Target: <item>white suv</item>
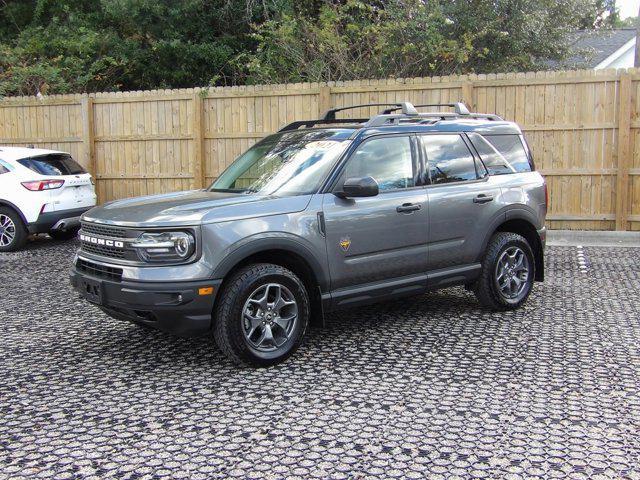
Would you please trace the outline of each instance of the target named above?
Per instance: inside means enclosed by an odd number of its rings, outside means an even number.
[[[16,250],[23,245],[29,234],[46,233],[57,239],[70,239],[78,233],[80,215],[96,205],[96,197],[91,176],[67,153],[51,150],[17,147],[0,147],[0,252]]]

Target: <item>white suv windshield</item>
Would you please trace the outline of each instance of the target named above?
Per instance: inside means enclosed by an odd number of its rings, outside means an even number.
[[[296,195],[316,192],[325,177],[347,145],[348,131],[342,130],[308,130],[281,133],[269,136],[255,145],[242,155],[209,187],[209,191],[230,191],[235,192],[286,195]]]

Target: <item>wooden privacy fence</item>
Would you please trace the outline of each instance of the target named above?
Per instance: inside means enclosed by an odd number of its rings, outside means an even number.
[[[550,228],[640,230],[640,69],[546,72],[362,81],[173,90],[52,96],[40,101],[30,97],[13,97],[0,101],[0,145],[29,145],[68,151],[96,177],[99,201],[206,186],[236,157],[266,134],[273,132],[290,121],[314,118],[330,107],[356,104],[407,101],[417,104],[464,101],[475,111],[496,114],[519,123],[525,132],[533,151],[537,167],[547,178],[551,198],[548,224]],[[345,111],[345,116],[361,117],[376,114],[376,108]]]

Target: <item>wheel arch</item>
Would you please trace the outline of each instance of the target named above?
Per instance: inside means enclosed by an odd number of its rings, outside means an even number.
[[[534,255],[535,269],[535,281],[544,281],[544,249],[539,235],[534,223],[535,219],[531,218],[530,212],[522,210],[517,212],[507,213],[504,220],[491,231],[485,240],[482,252],[484,253],[490,238],[497,232],[510,232],[518,234],[524,237],[530,245]]]
[[[221,289],[234,272],[250,264],[257,263],[270,263],[279,265],[290,270],[300,278],[307,289],[312,307],[312,322],[324,324],[324,320],[322,300],[322,293],[328,291],[329,285],[328,275],[323,268],[320,262],[311,250],[296,240],[283,237],[283,238],[269,238],[257,239],[240,247],[229,254],[214,271],[213,278],[223,279]]]
[[[27,228],[29,224],[28,223],[26,219],[26,218],[22,212],[16,205],[9,201],[4,199],[0,199],[0,207],[6,207],[10,208],[16,212],[22,221],[23,223],[25,228]]]

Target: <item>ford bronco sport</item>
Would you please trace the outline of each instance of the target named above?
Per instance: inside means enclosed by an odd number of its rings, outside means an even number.
[[[111,316],[182,335],[212,333],[220,349],[235,362],[259,366],[272,365],[290,356],[300,345],[310,320],[323,322],[324,312],[459,285],[472,289],[482,306],[497,310],[514,309],[526,302],[535,281],[543,281],[547,192],[543,177],[535,170],[531,154],[519,127],[494,115],[470,113],[462,103],[445,105],[454,111],[419,113],[417,109],[434,105],[389,104],[373,118],[353,119],[335,118],[338,111],[361,106],[332,109],[321,119],[295,122],[264,138],[242,155],[206,189],[119,200],[94,208],[82,216],[79,236],[81,246],[75,258],[70,280],[83,296]]]

